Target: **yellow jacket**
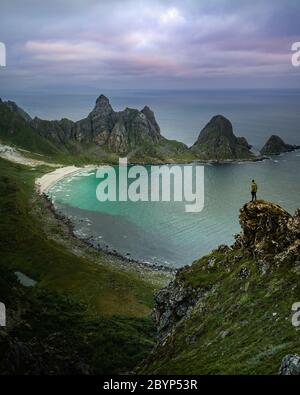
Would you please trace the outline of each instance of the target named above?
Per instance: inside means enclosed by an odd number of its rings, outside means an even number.
[[[252,182],[251,187],[251,191],[252,193],[256,193],[257,191],[257,184],[254,182]]]

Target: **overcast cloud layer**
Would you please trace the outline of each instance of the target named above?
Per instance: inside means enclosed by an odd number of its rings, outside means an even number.
[[[86,92],[98,91],[102,88],[213,88],[300,87],[300,68],[294,68],[291,63],[291,44],[300,40],[300,0],[204,0],[169,1],[147,0],[136,1],[124,0],[97,1],[93,0],[52,0],[48,2],[29,0],[2,0],[0,14],[0,40],[7,46],[7,68],[0,68],[0,89],[5,92],[14,91],[28,92],[36,90],[67,92],[71,91]]]

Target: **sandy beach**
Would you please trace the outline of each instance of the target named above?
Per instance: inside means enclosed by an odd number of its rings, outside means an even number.
[[[95,168],[95,165],[87,165],[82,167],[72,166],[68,166],[62,167],[62,165],[29,158],[23,155],[21,151],[28,152],[25,150],[20,150],[0,143],[0,157],[4,159],[8,160],[12,162],[32,167],[35,167],[44,165],[52,167],[58,167],[57,169],[49,173],[45,174],[41,177],[36,179],[35,183],[39,194],[46,193],[48,189],[58,181],[65,177],[74,173],[82,170],[86,170]]]
[[[86,170],[95,168],[95,166],[91,165],[86,165],[88,166],[80,167],[72,166],[62,167],[57,169],[52,172],[46,174],[41,177],[36,179],[35,183],[38,191],[40,195],[41,194],[46,193],[50,187],[63,178],[67,176],[82,170]]]

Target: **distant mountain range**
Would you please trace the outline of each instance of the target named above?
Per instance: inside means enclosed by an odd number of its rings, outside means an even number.
[[[251,147],[245,138],[235,136],[231,122],[222,115],[214,116],[200,133],[198,138],[194,145],[189,148],[183,143],[163,137],[153,112],[147,105],[140,111],[136,109],[127,108],[119,112],[114,111],[107,97],[100,95],[96,101],[95,107],[84,119],[74,122],[66,118],[52,121],[33,118],[12,101],[3,102],[0,98],[0,140],[7,144],[13,144],[19,147],[41,154],[74,160],[87,161],[100,161],[115,162],[119,156],[127,156],[131,162],[162,163],[167,162],[214,161],[218,162],[234,160],[257,160],[262,159],[251,152]],[[282,149],[288,147],[294,149],[298,147],[286,145],[283,141]],[[269,150],[263,149],[262,154],[268,154]]]

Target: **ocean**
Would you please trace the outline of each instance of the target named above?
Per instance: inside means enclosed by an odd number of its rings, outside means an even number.
[[[126,256],[148,262],[178,267],[191,263],[220,244],[234,242],[234,235],[240,231],[238,220],[239,210],[243,204],[249,200],[250,181],[254,178],[258,184],[258,197],[276,202],[292,213],[296,208],[300,207],[300,151],[274,157],[270,160],[252,163],[240,163],[205,166],[205,202],[203,211],[196,213],[185,212],[183,203],[149,202],[110,202],[100,203],[96,198],[96,189],[99,182],[94,171],[80,173],[66,178],[56,184],[50,191],[56,207],[74,220],[76,233],[104,249],[115,250]],[[140,90],[104,91],[97,94],[63,95],[19,95],[3,98],[14,100],[32,116],[38,116],[45,119],[58,119],[65,117],[75,120],[85,117],[91,110],[98,95],[103,92],[109,98],[114,109],[119,110],[129,107],[141,109],[146,105],[150,106],[154,111],[162,133],[165,137],[178,140],[190,145],[194,143],[200,131],[213,115],[222,114],[231,120],[236,135],[246,137],[256,152],[260,149],[271,134],[278,134],[289,144],[300,144],[300,90],[200,91],[176,91]]]
[[[150,106],[155,113],[163,135],[168,138],[181,141],[188,145],[192,145],[203,127],[214,115],[221,114],[230,119],[237,135],[246,137],[256,149],[261,147],[269,136],[273,134],[278,134],[291,144],[299,144],[300,136],[300,90],[244,90],[220,91],[146,90],[114,90],[108,91],[99,89],[99,93],[91,94],[78,94],[60,95],[38,93],[25,95],[17,94],[1,97],[15,101],[32,116],[37,116],[43,119],[60,119],[64,116],[75,121],[84,118],[92,109],[98,96],[102,93],[108,97],[114,109],[118,111],[128,107],[141,109],[146,105]]]

